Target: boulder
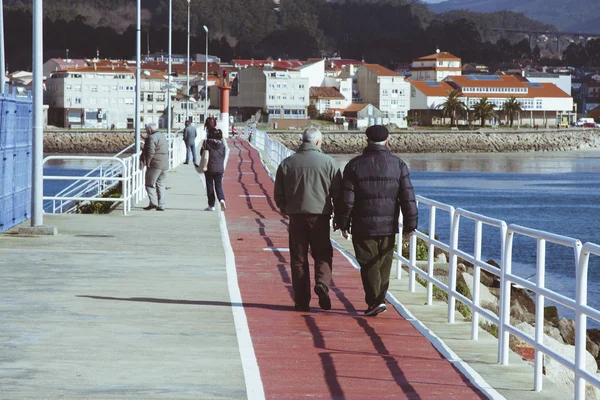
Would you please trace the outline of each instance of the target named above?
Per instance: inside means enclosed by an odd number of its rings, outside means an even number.
[[[544,308],[544,318],[547,324],[557,327],[559,323],[559,319],[558,310],[556,306],[549,306]]]
[[[535,321],[535,303],[534,301],[525,289],[515,287],[511,285],[511,306],[510,310],[511,320],[526,322],[533,324]]]
[[[569,319],[563,318],[558,322],[558,328],[563,339],[566,344],[573,345],[575,344],[575,325],[574,321]]]
[[[552,382],[571,391],[574,391],[574,375],[571,370],[565,367],[557,361],[546,355],[543,362],[545,374]],[[567,344],[563,344],[548,336],[544,336],[544,345],[567,359],[574,361],[575,357],[575,347]],[[590,352],[586,352],[585,363],[586,370],[592,374],[597,374],[597,366],[596,361]],[[600,399],[600,389],[587,384],[586,389],[587,394],[585,399]],[[522,323],[515,326],[518,329],[532,338],[535,336],[535,328],[529,324]]]

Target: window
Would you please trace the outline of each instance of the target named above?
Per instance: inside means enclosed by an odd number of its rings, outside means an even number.
[[[125,104],[128,105],[133,105],[134,103],[134,99],[132,98],[126,98],[125,100]]]
[[[383,89],[382,92],[382,96],[386,96],[388,95],[388,91],[387,89]]]
[[[75,100],[75,104],[81,104],[81,99],[80,97],[76,97]]]
[[[89,97],[91,98],[88,98],[88,103],[91,104],[96,104],[97,102],[97,98],[93,97]]]
[[[110,86],[108,85],[103,85],[102,87],[102,91],[105,92],[109,92],[110,90]]]
[[[96,85],[91,85],[90,87],[90,91],[93,92],[98,92],[98,86]]]
[[[104,106],[105,105],[109,104],[109,99],[107,98],[102,98],[101,102]]]
[[[70,90],[72,89],[72,85],[70,84],[66,84],[65,87],[66,90]]]
[[[392,95],[398,95],[399,91],[398,89],[392,89],[391,91]]]
[[[74,85],[73,88],[76,91],[81,91],[82,89],[81,85]]]

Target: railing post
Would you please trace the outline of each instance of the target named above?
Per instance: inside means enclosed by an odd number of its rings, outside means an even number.
[[[536,344],[544,344],[544,316],[545,296],[536,292],[535,336],[535,340]],[[546,240],[542,239],[538,239],[537,243],[536,284],[538,288],[545,288],[545,264]],[[534,366],[534,391],[541,392],[543,384],[543,366],[544,354],[542,351],[535,349]]]
[[[588,269],[590,252],[586,249],[581,250],[581,243],[578,243],[575,256],[577,261],[576,280],[575,339],[575,371],[574,388],[575,400],[585,400],[586,389],[586,382],[582,376],[581,371],[585,370],[587,333],[587,318],[581,307],[587,305]]]
[[[410,238],[409,243],[410,248],[409,257],[409,292],[415,292],[415,288],[416,274],[415,270],[416,266],[417,239],[417,236],[413,234]]]
[[[503,262],[501,266],[500,303],[500,321],[498,330],[499,344],[499,351],[500,363],[503,365],[508,365],[509,361],[509,333],[506,329],[506,326],[510,325],[511,281],[507,278],[512,272],[512,249],[514,234],[515,233],[507,229]]]
[[[398,258],[396,258],[396,280],[401,280],[402,264],[400,257],[402,257],[403,237],[402,233],[403,223],[403,216],[400,212],[398,223],[399,231],[397,239],[396,247],[396,251],[398,255]]]
[[[431,243],[429,243],[428,248],[428,263],[427,272],[429,279],[433,278],[434,274],[435,253],[434,255],[435,246]],[[430,240],[435,240],[436,212],[436,207],[431,205],[430,210],[429,235]],[[427,305],[433,305],[433,283],[429,280],[427,283]]]
[[[448,274],[448,323],[455,323],[455,308],[456,300],[455,296],[456,286],[456,281],[457,259],[456,250],[458,246],[459,220],[455,216],[455,212],[453,208],[450,211],[450,219],[451,223],[450,230],[450,244]]]
[[[476,263],[474,263],[473,284],[472,302],[474,306],[472,310],[471,340],[478,340],[479,326],[479,313],[475,307],[479,307],[480,303],[480,283],[481,267]],[[482,222],[476,220],[475,229],[474,257],[476,261],[481,261],[482,230]]]

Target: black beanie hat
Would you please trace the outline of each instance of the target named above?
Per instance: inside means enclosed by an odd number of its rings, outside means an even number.
[[[388,129],[384,126],[380,125],[374,125],[369,127],[366,131],[366,135],[368,139],[374,142],[381,142],[385,141],[388,137],[389,133]]]

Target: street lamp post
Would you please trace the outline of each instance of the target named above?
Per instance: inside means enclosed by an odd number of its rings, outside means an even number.
[[[208,42],[208,29],[206,25],[202,25],[206,35],[205,58],[205,99],[204,103],[205,107],[204,120],[205,118],[205,121],[208,116]]]
[[[190,0],[187,0],[187,65],[186,94],[187,98],[186,107],[186,120],[189,120],[189,104],[190,82]]]
[[[167,105],[167,134],[170,139],[171,131],[171,116],[172,112],[171,107],[171,89],[172,67],[172,0],[169,0],[169,5],[168,20],[169,18],[168,27],[169,32],[168,35],[168,66]]]
[[[136,7],[136,89],[135,93],[136,97],[135,102],[135,120],[134,131],[135,142],[134,147],[136,156],[140,151],[140,118],[141,84],[141,76],[140,78],[141,66],[141,0],[137,0]]]
[[[32,183],[31,226],[34,227],[43,225],[43,5],[42,0],[33,0],[32,8],[33,22],[33,40],[32,71],[33,75],[32,84],[33,90],[32,103],[33,125],[32,170]]]
[[[4,94],[5,88],[5,57],[4,36],[4,28],[3,5],[3,0],[0,0],[0,76],[0,94]]]

